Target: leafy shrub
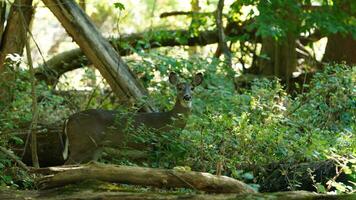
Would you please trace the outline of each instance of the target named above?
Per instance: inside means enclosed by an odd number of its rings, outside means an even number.
[[[148,74],[158,70],[164,78],[169,70],[176,70],[183,75],[202,69],[205,71],[205,79],[202,87],[195,90],[193,115],[188,119],[187,127],[183,130],[178,130],[174,134],[166,133],[160,139],[165,145],[159,145],[154,154],[159,155],[153,165],[162,167],[189,166],[194,170],[216,173],[217,164],[222,162],[224,167],[223,172],[238,178],[250,177],[249,181],[259,174],[243,175],[247,173],[238,169],[255,169],[254,172],[263,172],[263,168],[272,163],[295,163],[327,159],[332,154],[336,152],[344,157],[356,156],[355,121],[355,78],[355,68],[338,64],[326,66],[324,71],[317,73],[310,84],[303,86],[309,88],[308,92],[292,97],[287,94],[278,80],[256,79],[250,89],[246,89],[241,93],[235,92],[230,75],[219,62],[213,60],[181,59],[165,58],[158,61],[155,69],[150,68]],[[158,98],[160,103],[166,110],[174,101],[174,93],[164,89],[155,89],[151,98]],[[164,82],[146,82],[153,87],[165,88],[169,85]],[[169,96],[169,102],[161,96]],[[164,91],[169,93],[161,93],[157,91]],[[147,73],[143,69],[142,74]],[[147,66],[140,66],[144,69]]]

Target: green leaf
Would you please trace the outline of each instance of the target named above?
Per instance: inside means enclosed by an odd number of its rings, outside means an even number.
[[[115,2],[114,5],[114,7],[119,9],[121,11],[125,9],[125,6],[121,3],[119,2]]]
[[[325,186],[320,183],[316,183],[314,187],[316,188],[318,193],[326,193],[327,191],[325,187],[323,187]]]
[[[23,140],[20,138],[16,136],[11,137],[11,140],[13,140],[15,144],[19,145],[24,144]]]

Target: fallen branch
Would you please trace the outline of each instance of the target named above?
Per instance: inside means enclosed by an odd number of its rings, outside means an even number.
[[[216,176],[209,173],[205,173],[188,171],[183,171],[163,169],[155,169],[140,167],[135,167],[112,165],[108,165],[96,163],[91,163],[87,165],[82,165],[75,167],[71,166],[62,168],[63,172],[57,172],[61,170],[61,166],[56,168],[57,173],[41,178],[37,181],[39,188],[43,189],[57,187],[90,179],[127,184],[146,186],[177,188],[187,188],[216,193],[254,193],[255,191],[245,184],[235,179],[224,176]]]
[[[0,147],[0,151],[2,152],[14,161],[23,169],[27,171],[29,171],[29,169],[21,160],[17,158],[17,156],[12,153],[12,152],[1,146]]]

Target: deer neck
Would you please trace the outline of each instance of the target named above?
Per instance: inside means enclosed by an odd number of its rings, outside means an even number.
[[[177,99],[175,104],[172,110],[170,111],[169,112],[171,116],[172,117],[177,118],[181,118],[181,117],[185,118],[188,117],[191,113],[191,108],[183,106],[181,102],[180,103],[180,99]]]

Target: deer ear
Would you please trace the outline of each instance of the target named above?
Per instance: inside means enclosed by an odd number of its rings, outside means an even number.
[[[201,84],[203,80],[203,74],[201,73],[197,73],[194,78],[192,82],[193,87],[194,86],[197,86]]]
[[[178,83],[178,77],[176,73],[172,72],[169,74],[169,82],[174,85],[177,85]]]

